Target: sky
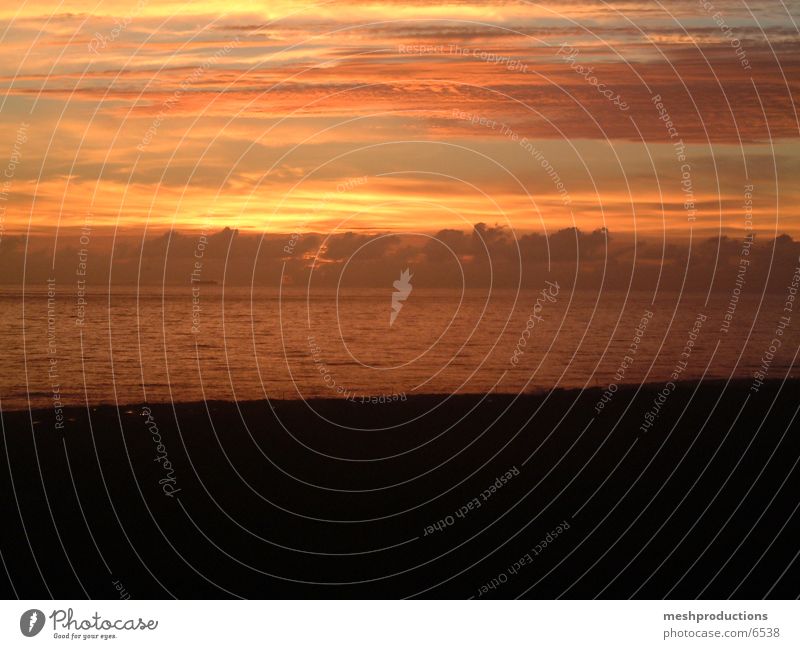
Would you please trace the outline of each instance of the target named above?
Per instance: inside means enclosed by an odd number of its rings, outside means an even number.
[[[216,2],[40,0],[0,6],[0,168],[0,236],[55,235],[88,225],[96,231],[159,235],[163,232],[234,229],[242,233],[433,233],[449,229],[470,232],[478,222],[545,236],[566,228],[648,237],[740,236],[744,228],[769,236],[800,236],[799,129],[796,101],[800,79],[798,4],[784,1],[560,2]]]

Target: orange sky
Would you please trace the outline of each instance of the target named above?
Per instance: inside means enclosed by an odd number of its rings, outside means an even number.
[[[469,229],[476,222],[505,224],[521,231],[545,232],[569,226],[685,236],[690,232],[735,232],[744,228],[746,187],[752,185],[753,228],[800,235],[796,96],[800,77],[797,29],[778,1],[740,2],[717,0],[709,12],[698,1],[593,3],[459,2],[433,6],[427,2],[330,3],[256,2],[153,2],[149,1],[71,2],[69,15],[58,1],[38,2],[0,8],[2,104],[0,227],[7,233],[71,228],[85,223],[151,231],[204,226],[276,231]]]

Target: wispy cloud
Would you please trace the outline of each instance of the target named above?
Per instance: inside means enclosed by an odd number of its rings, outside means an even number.
[[[692,1],[666,4],[647,2],[490,2],[270,3],[268,11],[251,3],[104,3],[100,9],[78,1],[69,15],[47,1],[0,12],[0,85],[4,88],[0,118],[7,130],[26,119],[32,126],[5,216],[6,229],[26,228],[35,197],[35,226],[78,223],[87,210],[104,223],[161,229],[204,222],[211,212],[233,216],[240,227],[278,229],[300,220],[334,228],[347,214],[353,227],[431,229],[470,221],[491,220],[500,212],[527,230],[566,226],[666,229],[685,235],[688,227],[724,230],[738,226],[741,189],[746,180],[757,184],[759,226],[768,231],[778,219],[784,229],[797,233],[797,97],[800,72],[796,18],[771,2],[714,2],[715,15]],[[697,220],[678,219],[686,197],[681,187],[681,164],[671,148],[677,139],[688,147]],[[519,139],[534,142],[569,190],[572,205],[566,206]],[[368,188],[313,209],[339,180],[363,175],[371,178]],[[629,109],[621,111],[596,85],[613,90]],[[558,52],[566,43],[578,53],[570,63]],[[672,135],[656,103],[662,104],[677,137]],[[101,53],[90,48],[100,38],[107,39]],[[220,57],[219,50],[234,41],[236,45]]]

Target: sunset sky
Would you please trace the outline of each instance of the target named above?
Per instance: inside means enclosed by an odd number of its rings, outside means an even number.
[[[5,234],[49,232],[91,224],[138,232],[227,227],[256,231],[435,231],[443,228],[468,229],[480,221],[543,234],[566,226],[678,237],[740,232],[745,225],[746,186],[753,185],[753,230],[800,236],[797,93],[800,82],[798,28],[780,1],[570,2],[365,3],[76,1],[4,3],[0,9],[0,53],[3,190],[0,213]]]

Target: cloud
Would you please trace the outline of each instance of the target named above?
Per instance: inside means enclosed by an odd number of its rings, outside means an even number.
[[[748,178],[757,184],[759,229],[768,229],[779,219],[781,228],[798,235],[797,145],[798,39],[779,3],[715,1],[728,32],[694,0],[665,4],[630,1],[617,3],[585,2],[316,3],[279,2],[242,9],[217,2],[194,2],[189,15],[172,3],[147,3],[131,15],[132,3],[105,2],[100,13],[81,1],[68,16],[51,3],[25,5],[14,19],[4,13],[7,38],[0,45],[0,81],[5,89],[0,115],[6,133],[29,119],[30,134],[9,200],[4,224],[10,233],[24,230],[35,203],[34,230],[80,224],[88,211],[102,224],[160,230],[198,225],[208,220],[209,207],[234,218],[240,229],[288,229],[312,215],[316,227],[329,230],[348,217],[346,228],[377,231],[453,229],[477,222],[505,222],[521,229],[608,228],[616,232],[667,227],[672,235],[686,234],[689,225],[681,218],[680,166],[669,148],[678,140],[690,147],[699,232],[739,225],[741,186]],[[541,150],[569,191],[570,205],[563,204],[549,179],[518,143],[523,138]],[[369,176],[371,184],[316,211],[320,197],[347,176]],[[107,41],[99,56],[87,46],[99,33]],[[572,61],[559,52],[563,43],[575,50]],[[233,41],[231,51],[217,57],[218,50]]]
[[[536,288],[544,277],[555,277],[570,289],[672,291],[731,291],[742,259],[743,237],[722,236],[691,241],[619,236],[604,230],[585,231],[568,227],[549,234],[517,233],[508,228],[477,223],[471,231],[444,229],[429,237],[403,233],[380,236],[352,232],[318,233],[247,234],[228,228],[214,232],[171,232],[145,238],[94,233],[88,251],[88,285],[97,288],[115,284],[190,286],[191,274],[199,258],[202,264],[202,279],[234,286],[283,287],[294,290],[386,288],[402,269],[412,268],[415,286],[455,290],[492,287],[497,289]],[[59,239],[55,256],[55,270],[50,270],[54,238],[5,236],[0,241],[0,271],[7,283],[22,283],[23,276],[32,290],[54,276],[66,300],[74,289],[80,244],[76,232],[63,232]],[[753,294],[784,291],[788,276],[800,263],[800,242],[785,234],[774,237],[757,237],[750,248],[746,290]]]

